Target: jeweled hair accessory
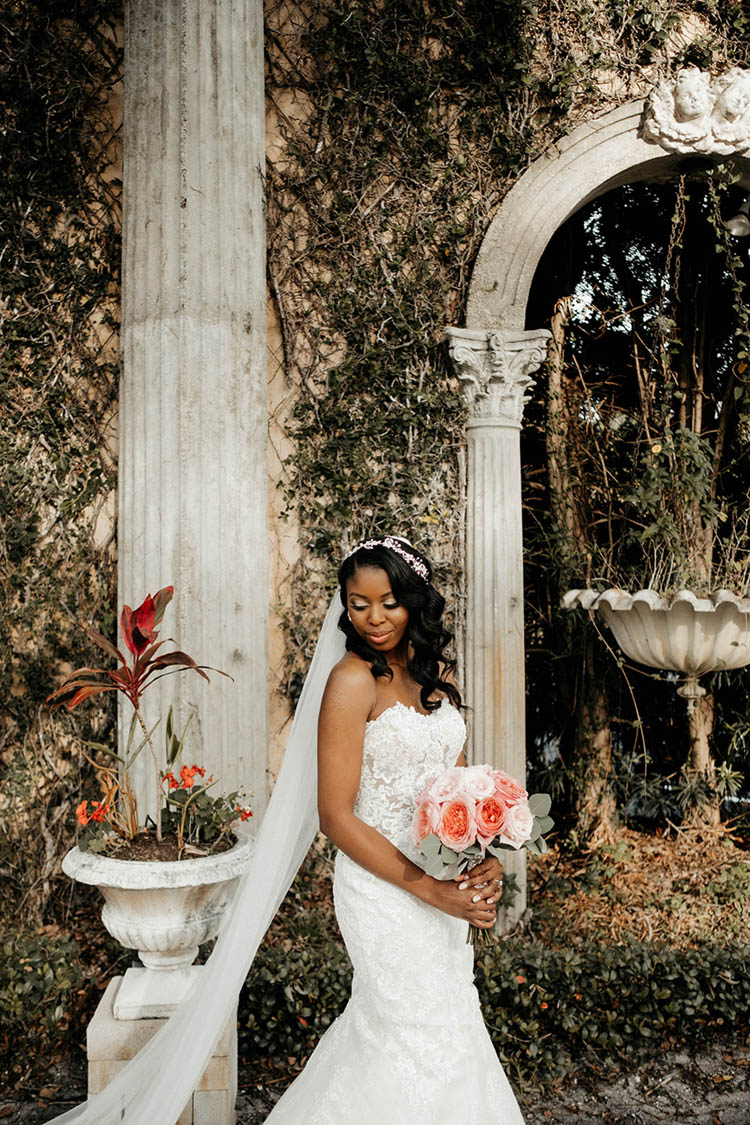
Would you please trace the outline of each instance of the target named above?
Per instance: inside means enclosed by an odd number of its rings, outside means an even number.
[[[370,539],[361,541],[354,546],[344,558],[345,561],[360,550],[371,549],[380,546],[384,547],[396,553],[405,560],[409,567],[425,582],[429,582],[429,571],[427,565],[415,555],[405,549],[399,540],[390,536],[380,539]]]

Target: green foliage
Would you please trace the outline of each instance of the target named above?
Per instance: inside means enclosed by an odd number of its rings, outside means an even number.
[[[547,1085],[573,1071],[594,1054],[605,1054],[613,1060],[666,1044],[696,1046],[721,1034],[746,1029],[750,994],[750,949],[678,951],[637,943],[612,948],[590,944],[575,950],[555,950],[524,939],[500,941],[477,954],[476,978],[485,1019],[499,1057],[514,1083],[523,1090]],[[342,1009],[349,996],[351,971],[343,946],[330,939],[300,947],[265,946],[256,959],[241,998],[239,1018],[241,1052],[245,1055],[302,1056],[310,1051],[320,1035]]]
[[[67,717],[51,719],[42,708],[62,661],[79,666],[89,661],[85,638],[72,622],[98,619],[107,631],[114,623],[108,610],[114,599],[114,418],[116,409],[119,272],[119,199],[117,126],[110,102],[120,78],[121,54],[113,27],[122,9],[108,0],[83,0],[78,4],[23,0],[2,6],[0,14],[0,101],[4,110],[0,188],[0,290],[2,294],[3,349],[0,358],[0,676],[6,687],[0,719],[3,782],[0,803],[0,862],[10,874],[5,888],[36,920],[46,908],[59,869],[57,859],[71,841],[79,775],[78,734]],[[108,702],[91,713],[82,737],[106,738],[114,717]],[[44,822],[42,831],[29,828],[29,811]]]
[[[592,1051],[605,1053],[611,1058],[619,1058],[669,1042],[694,1046],[714,1038],[722,1028],[725,1032],[746,1027],[750,987],[747,975],[750,949],[729,952],[724,950],[677,951],[641,944],[613,947],[585,946],[577,950],[555,950],[532,944],[505,942],[484,954],[477,964],[478,985],[486,1018],[501,1059],[520,1084],[543,1083],[569,1072]]]
[[[747,864],[737,863],[725,868],[708,884],[707,891],[708,895],[715,901],[722,904],[735,903],[739,905],[750,902],[750,868]]]
[[[79,962],[77,942],[69,938],[40,933],[34,934],[12,933],[0,943],[0,1008],[3,1014],[0,1041],[0,1057],[5,1065],[15,1058],[42,1050],[53,1040],[63,1036],[71,1018],[71,1006],[84,978]]]

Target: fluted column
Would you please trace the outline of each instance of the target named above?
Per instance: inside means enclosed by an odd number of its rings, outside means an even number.
[[[262,6],[257,0],[127,0],[125,27],[124,191],[122,348],[123,364],[120,405],[119,550],[119,601],[135,606],[148,593],[173,582],[177,591],[161,631],[196,659],[231,673],[235,683],[214,674],[208,686],[196,675],[184,673],[163,679],[143,698],[151,722],[178,698],[183,721],[191,705],[197,706],[185,753],[186,761],[202,763],[221,780],[220,789],[253,788],[256,808],[265,804],[267,735],[267,524],[265,298],[265,255],[262,192],[264,148]],[[154,783],[147,752],[137,762],[136,784],[142,806],[153,801]]]
[[[467,501],[466,530],[467,604],[465,650],[465,678],[470,730],[469,760],[475,763],[489,762],[523,781],[526,771],[525,734],[525,700],[520,435],[523,408],[533,381],[531,376],[544,359],[549,331],[505,332],[449,328],[447,332],[452,359],[469,407],[467,427]],[[500,922],[508,929],[526,908],[525,854],[507,854],[506,871],[515,875],[521,890],[514,907]]]

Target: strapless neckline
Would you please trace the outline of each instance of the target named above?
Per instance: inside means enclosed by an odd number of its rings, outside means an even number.
[[[366,721],[366,725],[370,726],[376,723],[385,715],[397,709],[401,709],[411,713],[421,718],[428,719],[440,712],[445,704],[449,704],[449,698],[445,697],[440,701],[440,705],[432,711],[426,713],[418,710],[412,705],[406,705],[402,701],[398,701],[386,708],[377,716],[373,719]]]

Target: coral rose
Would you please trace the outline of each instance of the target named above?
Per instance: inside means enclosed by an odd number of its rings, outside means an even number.
[[[474,817],[473,802],[468,801],[465,797],[460,796],[443,804],[437,834],[443,844],[455,851],[459,852],[473,844],[476,839],[476,826]]]
[[[462,791],[477,799],[487,798],[493,794],[495,786],[492,770],[488,764],[464,767],[461,785]]]
[[[478,803],[475,814],[478,838],[483,847],[487,846],[495,837],[503,831],[507,809],[505,805],[494,797],[490,796],[485,798]]]
[[[446,801],[454,799],[461,794],[461,785],[464,770],[460,767],[450,767],[444,771],[433,781],[428,790],[428,794],[431,799],[441,804]]]
[[[521,847],[531,837],[534,821],[534,817],[527,800],[523,799],[506,810],[503,828],[503,838],[517,848]]]
[[[494,794],[497,799],[504,803],[508,807],[528,797],[527,791],[522,787],[518,781],[503,771],[493,771],[493,776],[495,788]]]
[[[413,822],[412,831],[414,844],[418,846],[429,834],[437,833],[441,818],[439,805],[427,797],[423,797],[418,803]]]

